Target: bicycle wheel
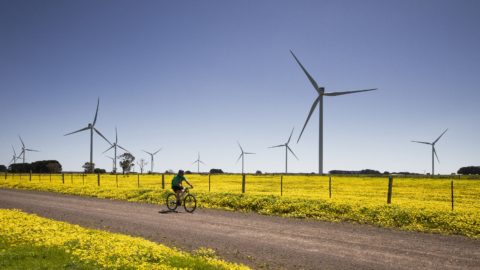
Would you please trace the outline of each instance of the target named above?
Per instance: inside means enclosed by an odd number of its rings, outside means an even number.
[[[177,206],[177,199],[175,195],[175,194],[172,193],[167,196],[166,204],[168,209],[172,211],[176,210]]]
[[[184,198],[184,208],[186,212],[193,213],[191,212],[195,211],[197,204],[196,199],[193,195],[189,194]]]

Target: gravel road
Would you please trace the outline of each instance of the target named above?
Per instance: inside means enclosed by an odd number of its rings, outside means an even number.
[[[226,260],[245,264],[256,269],[480,269],[480,241],[458,236],[448,236],[392,230],[372,226],[344,223],[334,223],[266,216],[250,213],[242,213],[203,209],[197,209],[192,215],[183,211],[173,212],[166,211],[165,206],[57,194],[46,192],[0,189],[0,208],[14,208],[45,217],[91,228],[100,229],[141,237],[157,242],[187,250],[193,250],[203,246],[215,249],[220,257]]]

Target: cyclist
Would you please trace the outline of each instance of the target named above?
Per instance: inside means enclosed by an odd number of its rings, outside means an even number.
[[[192,189],[193,187],[184,176],[184,172],[183,170],[179,170],[177,175],[172,179],[172,188],[175,193],[175,194],[177,201],[177,205],[180,205],[181,203],[181,199],[183,196],[185,192],[182,182],[185,181]]]

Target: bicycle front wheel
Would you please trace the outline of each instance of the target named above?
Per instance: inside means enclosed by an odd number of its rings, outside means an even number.
[[[166,204],[168,209],[172,211],[176,210],[177,206],[177,199],[175,194],[169,194],[167,197]]]
[[[193,195],[189,194],[184,198],[184,208],[186,212],[193,213],[191,212],[195,211],[197,204],[196,199]]]

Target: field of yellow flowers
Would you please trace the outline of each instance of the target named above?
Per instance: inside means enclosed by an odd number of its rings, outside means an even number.
[[[191,254],[174,249],[139,238],[84,228],[63,222],[55,221],[14,210],[0,209],[0,269],[250,269],[245,266],[229,263],[216,258],[213,252],[207,249],[200,249]]]
[[[263,214],[316,219],[328,221],[348,221],[409,230],[463,235],[474,238],[480,238],[480,180],[467,179],[417,178],[393,177],[392,204],[387,204],[388,177],[337,176],[295,175],[247,175],[245,179],[245,193],[242,193],[242,175],[206,175],[192,174],[186,176],[193,185],[200,207],[224,209],[238,211],[253,211]],[[6,179],[0,177],[0,187],[43,190],[96,197],[163,204],[173,175],[56,175],[31,175],[7,175]],[[454,208],[452,211],[452,179],[453,181]]]

